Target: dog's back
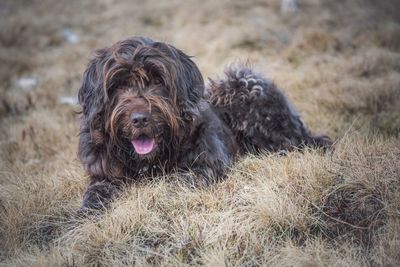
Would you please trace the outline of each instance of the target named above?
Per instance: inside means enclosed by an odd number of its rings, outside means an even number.
[[[326,148],[332,144],[329,137],[312,135],[301,120],[298,113],[282,92],[273,82],[256,73],[250,68],[243,65],[228,68],[225,73],[225,79],[216,81],[211,79],[207,91],[210,103],[215,109],[220,118],[232,129],[242,153],[264,150],[273,151],[290,150],[304,146],[310,146]]]

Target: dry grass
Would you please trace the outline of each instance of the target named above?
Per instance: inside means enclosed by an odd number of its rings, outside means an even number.
[[[154,1],[140,2],[107,0],[97,1],[41,1],[7,0],[0,3],[0,202],[0,266],[62,266],[103,265],[120,266],[143,265],[180,266],[195,265],[218,266],[398,266],[400,262],[400,74],[400,18],[397,13],[399,6],[396,1],[354,1],[300,0],[299,11],[292,14],[280,14],[279,0],[251,1]],[[132,35],[144,35],[172,43],[192,55],[206,77],[217,77],[228,62],[249,59],[259,70],[275,80],[295,103],[306,121],[314,131],[326,132],[336,139],[335,151],[327,154],[311,150],[290,153],[286,156],[271,154],[246,157],[232,167],[227,180],[204,189],[192,190],[182,185],[173,177],[164,177],[129,186],[107,212],[83,218],[76,213],[87,181],[76,155],[78,126],[76,112],[78,107],[60,103],[59,96],[75,96],[84,67],[93,50]],[[72,44],[64,41],[62,30],[69,27],[79,35],[80,43]],[[26,91],[15,83],[19,77],[35,77],[38,83]]]

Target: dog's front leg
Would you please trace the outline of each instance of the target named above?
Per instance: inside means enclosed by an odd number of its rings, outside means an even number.
[[[186,181],[195,187],[207,186],[208,185],[222,180],[226,175],[226,173],[232,161],[233,152],[228,149],[220,137],[212,131],[205,131],[204,135],[198,137],[198,139],[194,149],[193,149],[183,157],[180,163],[182,164],[180,169],[185,169],[189,171],[184,176]]]
[[[91,210],[97,210],[105,208],[109,204],[111,200],[117,197],[120,191],[119,187],[117,185],[113,184],[106,180],[92,180],[90,184],[86,190],[83,197],[83,202],[80,209],[81,212],[87,212]]]

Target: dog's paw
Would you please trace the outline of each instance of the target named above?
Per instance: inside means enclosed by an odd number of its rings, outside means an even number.
[[[99,181],[101,182],[96,182],[90,185],[85,192],[83,197],[83,201],[81,207],[78,212],[84,214],[92,213],[95,211],[104,210],[112,200],[118,196],[119,192],[118,187],[108,182],[104,181]]]

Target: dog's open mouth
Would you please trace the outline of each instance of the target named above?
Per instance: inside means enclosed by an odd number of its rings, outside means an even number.
[[[157,145],[154,138],[148,136],[144,134],[143,134],[136,138],[131,141],[131,142],[137,154],[141,155],[145,155],[150,153],[155,149]]]

